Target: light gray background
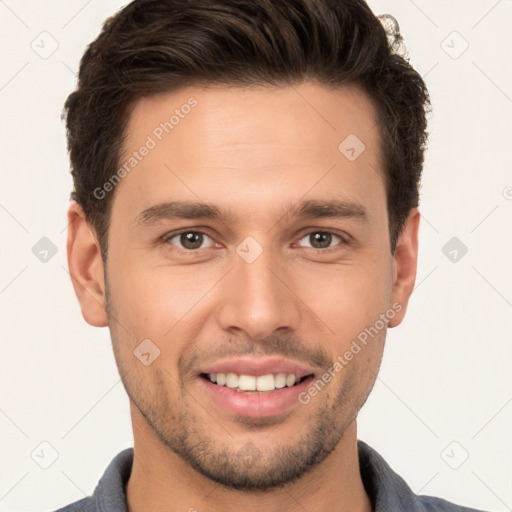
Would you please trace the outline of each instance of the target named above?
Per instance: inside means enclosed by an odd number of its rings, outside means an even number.
[[[359,419],[359,437],[375,447],[408,482],[415,492],[440,496],[478,508],[499,511],[512,510],[512,391],[510,334],[512,327],[512,245],[510,240],[512,212],[512,140],[511,1],[372,0],[370,4],[376,14],[390,13],[399,20],[413,63],[430,87],[434,109],[430,124],[431,135],[422,188],[420,250],[417,284],[403,325],[389,331],[385,357],[378,382]],[[2,336],[0,367],[0,511],[48,511],[90,494],[113,456],[133,443],[128,404],[113,358],[108,330],[89,327],[81,316],[66,267],[66,212],[71,184],[61,112],[66,97],[74,87],[78,61],[86,45],[98,34],[102,21],[127,2],[110,0],[59,1],[0,0],[0,72],[1,152],[0,224],[1,228],[0,305]],[[31,250],[45,236],[56,246],[57,254],[43,263]],[[456,262],[444,246],[454,236],[469,249],[463,257],[459,247]],[[47,470],[40,467],[52,462],[52,449],[42,442],[49,443],[59,456]]]

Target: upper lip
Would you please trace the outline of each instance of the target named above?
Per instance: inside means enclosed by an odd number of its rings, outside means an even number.
[[[240,358],[236,359],[222,361],[205,366],[199,370],[199,374],[220,373],[230,373],[258,376],[281,373],[290,374],[294,374],[301,378],[314,373],[313,369],[302,364],[289,360],[274,358]]]

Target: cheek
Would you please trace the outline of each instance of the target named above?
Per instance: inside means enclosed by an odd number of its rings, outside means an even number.
[[[312,311],[334,332],[334,336],[343,344],[349,341],[366,327],[375,323],[381,313],[385,312],[388,307],[391,294],[391,287],[387,272],[390,271],[386,262],[381,260],[372,264],[354,261],[342,266],[328,266],[303,273],[302,283],[297,294]]]
[[[185,266],[180,269],[169,266],[148,266],[144,257],[139,259],[134,257],[117,260],[112,257],[108,275],[111,298],[120,321],[137,338],[148,338],[162,341],[181,333],[190,320],[202,313],[208,301],[209,293],[219,279],[218,272],[212,268],[201,271],[195,266]]]

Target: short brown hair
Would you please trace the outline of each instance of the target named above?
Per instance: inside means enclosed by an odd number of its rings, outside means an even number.
[[[430,109],[430,99],[425,83],[406,58],[399,55],[378,17],[374,15],[364,0],[135,0],[105,21],[101,33],[87,48],[81,60],[77,88],[66,100],[64,112],[74,189],[70,197],[81,205],[88,220],[94,227],[105,259],[107,252],[108,226],[113,193],[99,200],[93,192],[117,172],[125,138],[125,130],[132,107],[140,98],[193,85],[214,84],[234,86],[285,85],[310,80],[334,88],[350,84],[358,85],[375,104],[379,119],[390,230],[390,243],[393,254],[398,236],[411,209],[419,204],[419,188],[427,137],[427,114]],[[399,32],[394,42],[400,42]]]

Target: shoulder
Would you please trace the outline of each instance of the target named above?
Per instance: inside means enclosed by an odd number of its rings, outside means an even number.
[[[480,510],[465,507],[445,500],[440,498],[435,497],[423,496],[418,496],[416,499],[421,506],[424,512],[485,512]]]
[[[379,453],[362,441],[358,439],[358,451],[361,477],[366,490],[374,506],[375,512],[385,512],[389,511],[398,512],[485,512],[452,503],[440,498],[427,496],[419,496],[414,493],[407,484],[387,463]]]
[[[86,498],[79,500],[55,511],[56,512],[96,512],[97,510],[96,506],[95,506],[93,501],[90,497],[86,497]]]
[[[92,496],[91,495],[57,510],[54,512],[104,512],[108,510],[110,512],[127,512],[125,490],[131,471],[133,460],[133,448],[127,448],[115,456],[103,474],[96,487]]]

